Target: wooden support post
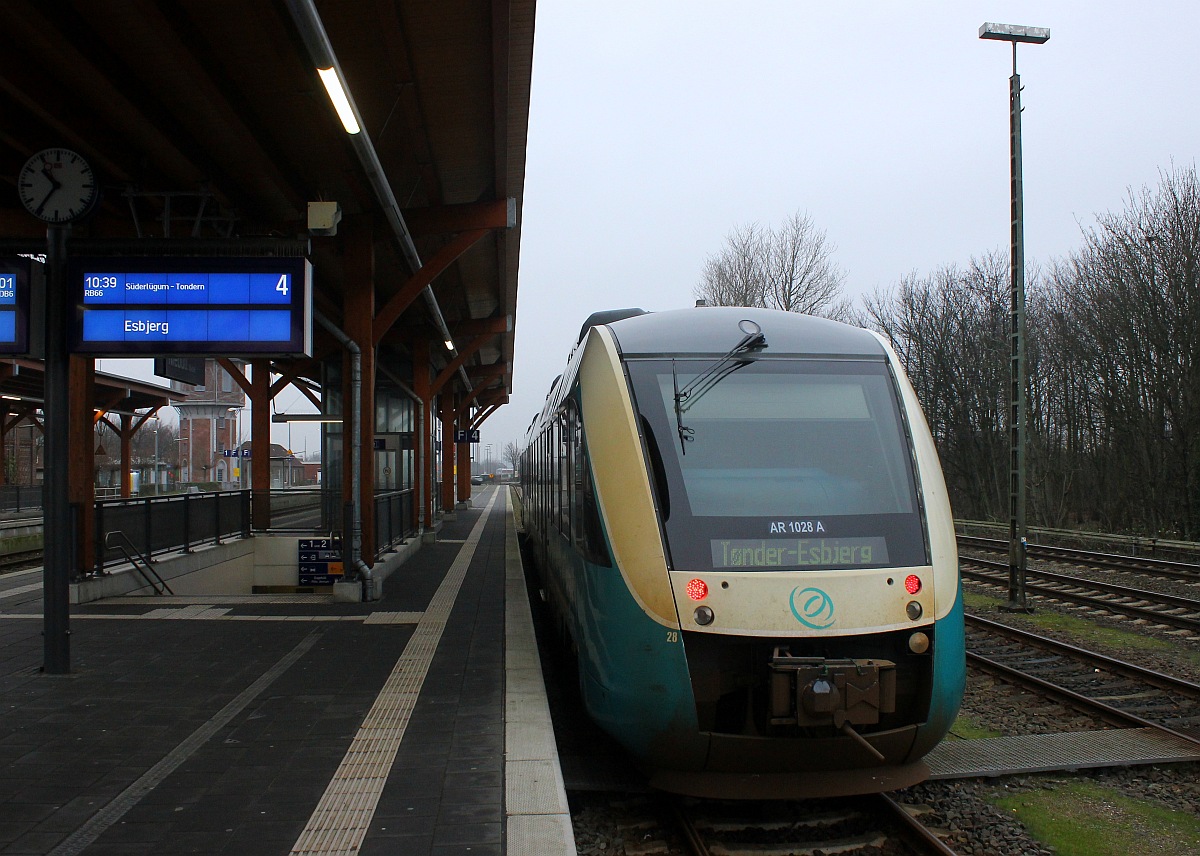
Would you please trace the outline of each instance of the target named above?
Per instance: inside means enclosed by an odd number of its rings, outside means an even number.
[[[452,397],[448,395],[442,395],[440,400],[447,401],[441,406],[439,415],[441,423],[442,443],[442,507],[447,510],[455,509],[455,462],[457,445],[454,441],[454,409],[448,402]]]
[[[6,405],[0,408],[0,486],[8,483],[6,475],[7,465],[6,446],[10,427],[9,422],[10,411]],[[19,455],[17,454],[16,443],[14,439],[14,452],[13,457],[14,461],[19,461]],[[15,419],[12,427],[15,427],[16,421]]]
[[[251,459],[252,521],[255,530],[268,530],[271,522],[270,479],[270,364],[268,359],[251,360]]]
[[[119,434],[121,464],[120,468],[121,488],[121,497],[126,498],[132,497],[131,446],[131,442],[134,431],[132,424],[132,415],[122,412]]]
[[[418,479],[418,493],[420,498],[417,525],[431,528],[433,519],[432,478],[433,443],[432,434],[430,349],[428,339],[419,338],[413,342],[413,390],[423,403],[421,424],[416,426],[416,436],[414,440],[414,470]]]
[[[456,455],[458,463],[457,478],[458,495],[460,502],[468,502],[472,494],[470,479],[472,472],[472,463],[470,457],[470,442],[455,444]],[[459,419],[457,423],[459,428],[467,428]]]

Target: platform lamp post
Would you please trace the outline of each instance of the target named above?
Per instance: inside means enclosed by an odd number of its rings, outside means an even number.
[[[1009,427],[1010,455],[1009,598],[1005,608],[1014,611],[1029,611],[1025,587],[1027,559],[1026,496],[1026,326],[1025,303],[1020,78],[1016,70],[1017,43],[1044,44],[1050,37],[1050,29],[1006,24],[985,23],[979,28],[978,38],[1005,41],[1012,43],[1013,72],[1010,78],[1010,166],[1011,210],[1010,389]]]

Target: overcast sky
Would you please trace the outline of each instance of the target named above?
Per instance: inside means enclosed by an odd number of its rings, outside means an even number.
[[[1196,46],[1200,9],[1193,0],[1032,2],[748,0],[737,4],[712,0],[610,0],[604,4],[543,0],[537,10],[512,398],[483,425],[480,454],[491,444],[494,459],[509,441],[521,442],[554,377],[561,372],[584,319],[593,311],[634,306],[654,311],[691,306],[702,267],[733,228],[754,222],[774,226],[796,210],[805,213],[828,235],[851,298],[992,250],[1008,251],[1008,82],[1012,61],[1010,45],[977,38],[984,21],[1050,27],[1050,42],[1018,48],[1022,84],[1027,259],[1043,263],[1078,249],[1096,214],[1123,209],[1129,190],[1156,184],[1160,170],[1194,166],[1200,141],[1200,51]],[[292,448],[316,450],[316,427],[293,426]],[[310,409],[291,387],[274,402],[278,412]],[[274,425],[273,440],[288,443],[288,426]],[[121,360],[103,360],[100,369],[121,373]]]
[[[512,398],[483,425],[481,450],[521,440],[555,376],[562,370],[583,321],[592,311],[633,306],[655,311],[691,306],[703,264],[734,227],[754,222],[772,226],[797,210],[808,214],[836,247],[835,260],[846,273],[847,295],[855,299],[900,278],[1008,247],[1008,84],[1013,61],[1009,44],[978,39],[984,21],[1050,27],[1049,43],[1020,46],[1027,260],[1044,263],[1078,249],[1096,214],[1123,209],[1129,189],[1156,184],[1160,170],[1195,165],[1200,137],[1200,53],[1195,44],[1200,11],[1194,1],[882,2],[612,0],[604,4],[543,0],[537,11]]]

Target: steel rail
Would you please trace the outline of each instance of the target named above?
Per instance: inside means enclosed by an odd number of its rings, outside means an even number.
[[[1181,693],[1190,697],[1200,699],[1200,685],[1168,674],[1140,666],[1021,629],[968,613],[965,617],[968,625],[975,625],[989,632],[1038,647],[1103,668],[1111,673],[1141,681],[1164,690]]]
[[[1076,560],[1080,563],[1132,572],[1149,573],[1158,576],[1195,582],[1200,580],[1200,564],[1144,557],[1105,553],[1074,548],[1035,544],[1028,544],[1026,554],[1032,558]],[[957,541],[960,546],[970,546],[997,552],[1005,552],[1009,546],[1006,541],[975,536],[958,535]]]
[[[895,822],[906,842],[920,853],[936,856],[956,856],[956,852],[950,848],[931,830],[922,824],[899,803],[886,793],[879,793],[875,795],[877,801]]]
[[[671,800],[670,809],[678,828],[683,836],[689,849],[693,856],[712,856],[711,852],[686,811],[682,808],[677,800]]]
[[[1104,703],[978,654],[967,651],[967,662],[1008,681],[1029,687],[1065,705],[1096,717],[1113,726],[1124,728],[1148,728],[1171,735],[1192,745],[1200,746],[1200,738],[1183,733]]]
[[[1124,614],[1151,622],[1200,632],[1200,619],[1110,601],[1027,582],[1026,590],[1032,593]],[[1172,596],[1119,587],[1109,587],[1109,592],[1132,598],[1151,601],[1200,613],[1200,602]],[[1031,569],[1026,572],[1030,576],[1047,576],[1069,585],[1103,591],[1108,585],[1081,578],[1065,577]],[[989,573],[975,572],[960,569],[960,576],[1006,587],[1008,580]],[[960,555],[960,561],[978,565],[982,567],[1007,570],[1007,564]]]
[[[1088,578],[1062,574],[1042,569],[1028,569],[1027,573],[1032,573],[1045,580],[1071,586],[1088,587],[1111,594],[1159,603],[1200,613],[1200,601],[1190,598],[1094,580]],[[1007,564],[985,560],[974,559],[969,561],[985,563],[990,567],[1001,567],[1007,569]]]

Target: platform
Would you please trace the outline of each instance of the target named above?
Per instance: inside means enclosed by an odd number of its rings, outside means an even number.
[[[29,572],[0,576],[0,704],[0,853],[107,854],[171,853],[290,854],[573,854],[575,849],[536,650],[507,492],[490,487],[386,580],[379,602],[336,604],[330,596],[117,597],[71,608],[72,674],[59,677],[42,676],[40,575]]]

